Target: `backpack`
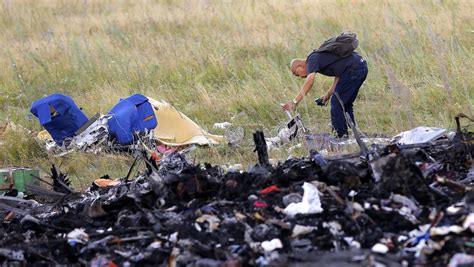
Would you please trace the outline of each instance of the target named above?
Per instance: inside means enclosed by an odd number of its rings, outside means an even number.
[[[358,47],[358,43],[357,34],[352,32],[342,32],[339,36],[333,37],[325,41],[319,48],[314,50],[313,52],[330,52],[343,58],[351,55],[356,48]]]

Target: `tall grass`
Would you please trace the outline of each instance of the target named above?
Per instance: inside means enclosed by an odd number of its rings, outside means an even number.
[[[208,129],[215,122],[227,120],[233,115],[243,112],[248,115],[240,122],[250,132],[256,128],[270,129],[286,118],[277,104],[294,98],[303,81],[293,77],[288,69],[288,62],[295,57],[304,57],[325,39],[345,30],[357,31],[360,39],[359,53],[369,61],[369,75],[354,106],[359,128],[364,131],[391,134],[419,125],[454,127],[452,118],[457,112],[474,113],[474,2],[469,0],[435,1],[346,0],[230,1],[201,1],[103,0],[99,1],[23,0],[4,0],[0,6],[0,41],[2,45],[0,61],[0,121],[10,121],[36,131],[41,129],[28,110],[32,101],[53,92],[61,92],[73,97],[88,115],[109,110],[118,99],[133,93],[142,93],[158,99],[166,99]],[[316,132],[329,131],[329,109],[315,106],[312,100],[322,95],[331,85],[331,79],[318,75],[314,89],[298,109],[307,125]],[[18,153],[16,157],[11,156],[10,149],[2,147],[0,157],[5,164],[45,164],[41,153]],[[205,159],[209,156],[217,161],[239,159],[240,151],[217,148],[198,154]]]

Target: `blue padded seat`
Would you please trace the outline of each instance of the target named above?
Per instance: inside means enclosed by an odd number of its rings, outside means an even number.
[[[31,107],[30,112],[39,119],[40,124],[47,130],[54,140],[57,143],[61,145],[65,138],[73,137],[77,130],[89,120],[70,97],[62,94],[56,93],[37,100],[33,102]]]
[[[146,97],[140,94],[135,94],[123,99],[121,99],[111,110],[108,114],[113,116],[108,122],[109,130],[110,135],[120,143],[120,144],[125,145],[135,142],[134,135],[135,132],[141,132],[154,129],[158,123],[153,108]]]

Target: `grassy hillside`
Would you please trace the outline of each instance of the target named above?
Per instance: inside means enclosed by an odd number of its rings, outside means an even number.
[[[359,53],[369,61],[369,76],[361,90],[355,108],[359,128],[364,131],[391,134],[420,125],[454,127],[453,117],[458,111],[474,114],[474,1],[381,1],[324,0],[320,1],[200,1],[103,0],[99,1],[25,0],[3,0],[0,6],[0,65],[0,124],[11,122],[33,131],[40,130],[39,122],[28,112],[31,102],[50,93],[59,92],[69,95],[81,106],[87,115],[108,111],[119,98],[134,93],[142,93],[158,99],[165,99],[206,128],[211,129],[213,123],[229,120],[231,116],[244,112],[239,122],[249,133],[258,128],[271,130],[285,118],[278,104],[293,98],[304,81],[294,77],[288,69],[288,62],[295,57],[304,57],[325,39],[345,30],[357,31],[360,39]],[[63,161],[66,169],[74,174],[96,176],[111,172],[122,173],[129,161],[124,159],[110,163],[111,159],[95,156],[71,156],[66,159],[48,158],[25,131],[11,131],[3,137],[0,158],[3,165],[36,165],[46,167],[48,162]],[[314,106],[313,99],[322,95],[330,86],[332,80],[318,75],[314,89],[298,109],[307,125],[316,132],[329,130],[329,109]],[[208,159],[217,162],[248,160],[249,148],[232,149],[218,147],[197,152],[197,160]]]

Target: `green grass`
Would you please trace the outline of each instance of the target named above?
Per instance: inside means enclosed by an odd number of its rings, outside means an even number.
[[[391,135],[419,125],[454,128],[453,116],[459,112],[474,114],[474,2],[469,0],[397,1],[308,0],[292,1],[153,1],[149,0],[99,1],[20,0],[3,2],[0,6],[0,40],[2,44],[0,63],[0,123],[11,122],[36,132],[40,130],[39,123],[28,113],[31,102],[50,93],[61,92],[71,96],[83,109],[87,115],[108,111],[119,99],[133,93],[142,93],[157,99],[165,99],[210,131],[214,122],[228,121],[231,116],[245,112],[245,119],[238,120],[249,135],[257,128],[271,132],[285,117],[277,104],[294,98],[303,81],[292,76],[288,69],[288,62],[295,57],[304,57],[325,39],[345,30],[357,31],[360,41],[359,53],[369,61],[369,75],[355,104],[355,113],[361,131]],[[29,165],[47,168],[50,162],[58,159],[47,156],[31,137],[35,134],[18,133],[4,138],[0,151],[2,165]],[[127,158],[113,166],[110,159],[89,155],[76,155],[68,161],[64,161],[63,168],[76,176],[94,178],[112,171],[115,176],[127,172]],[[329,131],[329,108],[315,107],[313,99],[322,95],[331,86],[331,79],[318,75],[314,88],[298,109],[307,125],[316,132]],[[248,146],[240,148],[217,147],[197,150],[195,160],[222,163],[252,162],[255,158]],[[285,152],[278,152],[274,157],[286,158]]]

